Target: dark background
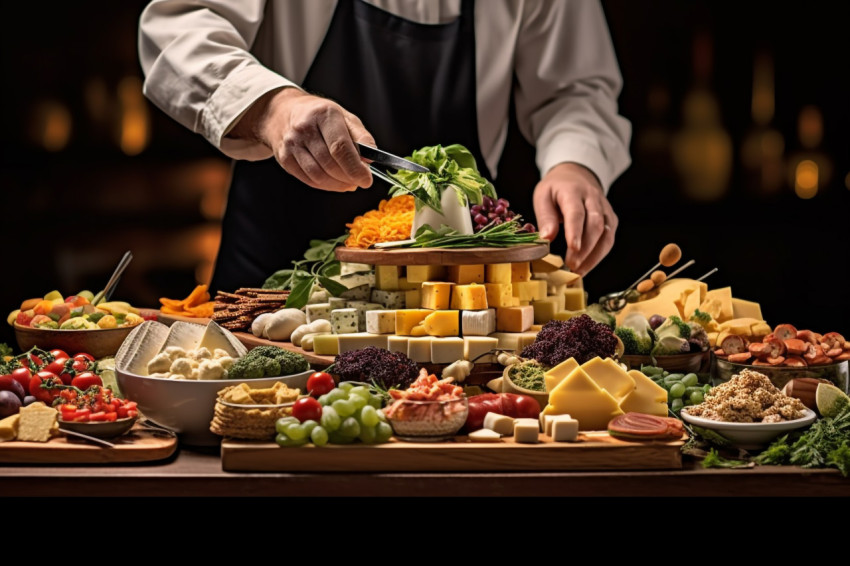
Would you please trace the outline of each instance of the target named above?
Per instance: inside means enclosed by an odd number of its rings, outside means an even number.
[[[621,221],[615,248],[584,282],[592,298],[626,287],[655,264],[660,248],[675,241],[696,264],[681,275],[697,278],[715,267],[719,270],[706,280],[710,288],[731,285],[734,296],[760,302],[769,324],[787,322],[821,332],[838,331],[850,336],[848,286],[850,167],[846,21],[833,4],[822,1],[799,3],[791,10],[769,2],[603,0],[624,79],[620,111],[633,123],[632,166],[612,187],[608,195]],[[136,51],[136,26],[144,1],[110,2],[101,0],[49,6],[19,2],[5,8],[5,22],[22,28],[20,34],[3,34],[5,137],[2,170],[2,312],[17,308],[21,300],[57,289],[66,294],[102,288],[123,253],[130,249],[135,256],[114,297],[141,306],[158,306],[158,297],[184,298],[196,283],[208,283],[217,246],[231,163],[201,138],[177,124],[141,97],[141,73]],[[805,199],[795,194],[795,171],[803,158],[818,164],[817,192]],[[776,105],[753,118],[754,73],[767,71],[766,92]],[[502,170],[495,183],[525,183],[531,189],[535,180]],[[687,120],[682,108],[700,91],[704,104]],[[513,140],[506,151],[517,157],[529,150],[521,140]],[[755,139],[755,148],[778,147],[768,155],[744,156]],[[0,341],[15,343],[11,329],[3,324]],[[756,135],[769,129],[774,144],[760,144]],[[673,158],[680,148],[689,148],[684,165]],[[694,179],[714,179],[700,190],[691,187]],[[530,201],[512,206],[531,217]]]

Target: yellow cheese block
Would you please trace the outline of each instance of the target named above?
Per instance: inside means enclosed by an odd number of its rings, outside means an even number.
[[[468,285],[455,285],[453,289],[450,307],[453,309],[470,310],[488,309],[486,287],[482,284],[470,284]]]
[[[769,324],[763,321],[761,321],[751,325],[751,333],[754,339],[760,340],[769,334],[772,333],[772,329]]]
[[[641,295],[640,300],[634,303],[628,303],[616,316],[616,321],[619,326],[624,318],[633,312],[639,312],[649,319],[654,313],[665,317],[682,315],[674,302],[681,297],[684,290],[693,289],[699,293],[699,305],[703,302],[707,289],[707,284],[692,279],[674,278],[664,282],[657,288],[647,293]]]
[[[506,284],[511,284],[511,263],[500,263],[498,264],[487,264],[485,267],[485,280],[487,283]]]
[[[405,291],[405,307],[409,309],[415,309],[421,307],[421,290],[418,288],[414,289]]]
[[[751,318],[761,320],[763,320],[760,304],[756,302],[748,301],[732,297],[731,301],[732,303],[733,318]]]
[[[409,281],[407,277],[398,277],[398,290],[404,291],[413,290],[419,290],[422,282],[413,282]]]
[[[638,370],[631,370],[626,373],[634,380],[635,385],[635,389],[620,401],[620,408],[625,412],[636,412],[664,417],[668,415],[668,395],[666,390],[654,382],[648,377]]]
[[[512,306],[512,283],[485,283],[486,294],[488,307],[492,308]],[[502,264],[506,266],[510,264]]]
[[[406,280],[410,283],[422,283],[428,281],[436,281],[445,280],[446,274],[445,266],[439,265],[412,265],[406,267]]]
[[[555,313],[553,320],[566,321],[572,318],[586,313],[584,310],[566,310]]]
[[[713,289],[706,292],[700,303],[714,299],[720,303],[720,309],[719,316],[712,315],[715,320],[722,322],[735,318],[732,300],[732,294],[731,287],[722,287],[724,288]],[[686,313],[684,319],[687,320],[693,312],[693,309]]]
[[[603,359],[597,356],[581,365],[581,368],[601,387],[610,393],[613,398],[616,399],[618,403],[629,394],[634,391],[636,386],[634,380],[617,362],[610,358]]]
[[[564,265],[564,259],[559,255],[550,253],[542,258],[531,261],[531,269],[533,273],[549,273],[561,269]]]
[[[533,301],[532,304],[534,315],[534,324],[544,324],[549,321],[554,319],[555,315],[564,309],[562,304],[559,309],[558,300],[548,297],[545,299]]]
[[[484,283],[484,264],[471,264],[469,265],[451,265],[447,267],[447,280],[454,283],[461,285],[476,283],[480,284]]]
[[[547,280],[550,285],[558,286],[563,285],[567,287],[577,286],[581,288],[581,277],[579,274],[561,269],[547,274]]]
[[[582,368],[578,367],[565,378],[554,390],[549,393],[549,402],[542,412],[546,415],[568,414],[578,421],[580,430],[607,430],[608,424],[613,417],[624,414],[617,401],[611,396],[609,392],[599,386]]]
[[[702,302],[699,306],[699,310],[708,314],[712,317],[712,322],[717,323],[717,319],[721,316],[722,310],[722,305],[720,299],[716,298],[708,299]]]
[[[403,336],[410,335],[413,328],[421,323],[433,311],[425,309],[400,309],[396,311],[396,323],[395,334]]]
[[[574,358],[571,357],[564,361],[544,373],[544,379],[547,391],[551,392],[571,373],[580,366]]]
[[[399,289],[399,275],[400,267],[393,265],[377,265],[375,268],[375,287],[378,289],[392,291]]]
[[[415,337],[422,337],[430,335],[424,325],[424,321],[413,327],[410,331],[410,336]]]
[[[698,289],[694,287],[690,288],[684,289],[676,299],[674,299],[674,303],[679,312],[679,316],[683,321],[688,321],[693,312],[700,306],[700,295]]]
[[[337,355],[339,352],[339,335],[335,334],[323,334],[317,335],[313,338],[313,349],[315,354],[320,355]]]
[[[496,327],[498,332],[523,332],[529,329],[534,322],[534,309],[529,304],[528,306],[506,307],[496,309]]]
[[[422,322],[425,331],[428,335],[445,337],[452,336],[458,336],[459,332],[459,310],[437,310],[428,315]]]
[[[531,279],[531,273],[530,262],[519,262],[511,264],[511,283],[530,281]]]
[[[451,295],[454,284],[449,282],[423,282],[421,285],[421,308],[427,309],[438,310],[448,309],[450,304]]]
[[[0,420],[0,441],[10,441],[16,439],[20,414],[15,414]]]
[[[578,311],[586,308],[586,302],[585,291],[580,288],[566,288],[564,292],[565,310]]]

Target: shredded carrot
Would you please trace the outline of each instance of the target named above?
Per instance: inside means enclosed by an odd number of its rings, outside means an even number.
[[[358,216],[351,223],[345,224],[349,231],[349,236],[345,242],[346,247],[361,248],[365,249],[375,243],[409,239],[414,216],[414,197],[410,195],[401,195],[380,202],[377,210],[371,210],[362,215]]]
[[[160,309],[161,313],[179,315],[196,318],[210,318],[212,315],[214,302],[210,300],[210,296],[207,285],[198,285],[185,299],[181,300],[170,299],[163,297],[159,299],[162,306]]]

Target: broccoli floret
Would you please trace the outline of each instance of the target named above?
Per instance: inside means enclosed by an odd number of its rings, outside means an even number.
[[[600,303],[592,303],[585,308],[585,313],[596,322],[606,325],[614,330],[616,326],[616,320],[613,314],[605,310]]]
[[[689,322],[688,324],[691,329],[691,333],[688,339],[690,346],[690,352],[703,352],[708,350],[710,346],[709,339],[705,328],[700,324],[696,322]]]
[[[698,324],[704,327],[712,321],[712,317],[709,313],[696,309],[691,315],[689,320]]]
[[[671,355],[686,353],[690,352],[690,345],[687,339],[669,334],[660,337],[653,347],[651,353],[652,356]]]
[[[624,353],[627,355],[649,355],[652,349],[654,340],[654,334],[649,325],[649,322],[643,314],[635,312],[630,314],[625,317],[622,324],[615,329],[615,334],[620,338],[624,345]]]
[[[656,335],[659,340],[666,336],[672,336],[686,340],[690,338],[691,334],[691,327],[679,317],[674,315],[667,318],[655,331]]]
[[[227,373],[227,379],[233,380],[256,379],[261,378],[265,376],[265,362],[263,357],[249,357],[247,355],[234,361]]]
[[[278,365],[274,365],[264,361],[264,377],[270,377],[284,375],[289,375],[306,371],[309,369],[309,363],[303,355],[274,346],[258,346],[249,351],[242,359],[258,359],[271,360]]]

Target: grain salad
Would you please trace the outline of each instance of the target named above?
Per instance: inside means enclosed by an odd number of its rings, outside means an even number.
[[[704,402],[687,408],[688,414],[707,419],[725,422],[749,423],[754,422],[773,423],[799,419],[805,415],[806,408],[799,399],[785,395],[774,385],[766,375],[753,370],[745,369],[735,375],[727,382],[713,388],[706,394]]]

